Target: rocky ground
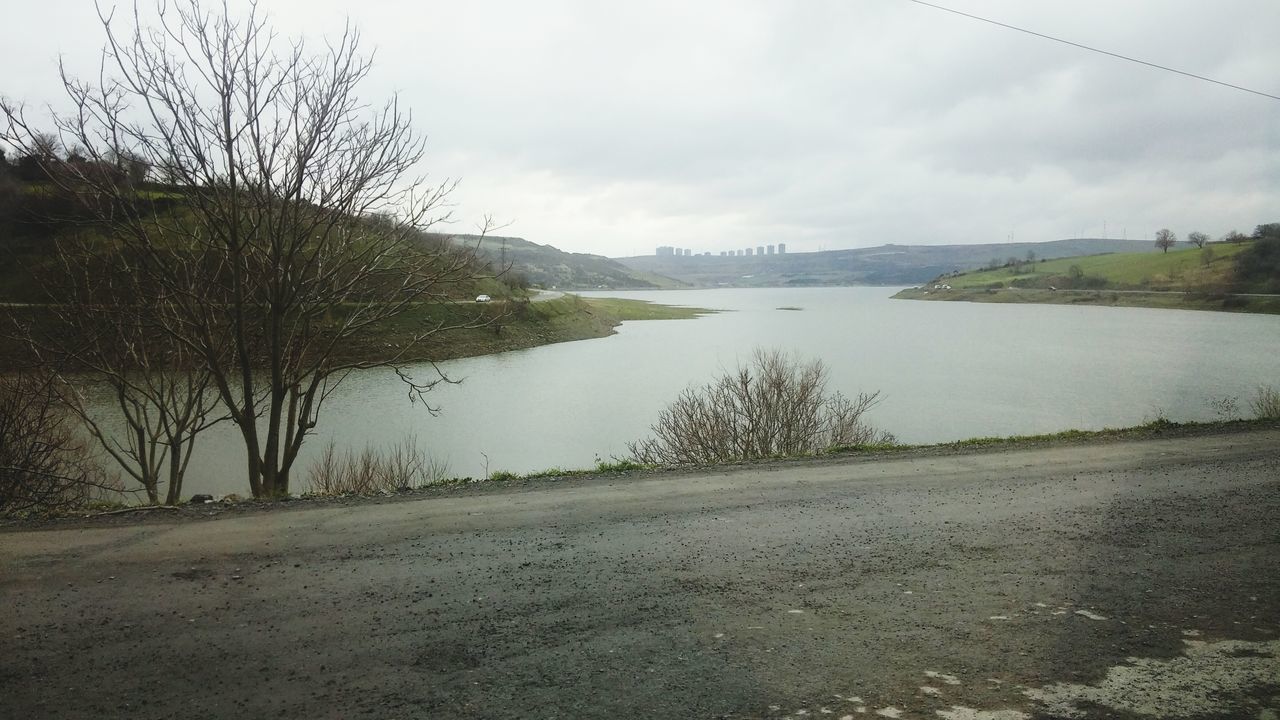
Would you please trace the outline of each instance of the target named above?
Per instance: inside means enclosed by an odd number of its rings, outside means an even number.
[[[1274,523],[1280,509],[1280,430],[1265,429],[1195,436],[776,465],[440,492],[392,502],[297,505],[292,511],[190,512],[138,522],[128,517],[13,527],[0,533],[0,718],[242,718],[904,717],[1006,720],[1034,717],[1275,717],[1280,704],[1280,539]]]

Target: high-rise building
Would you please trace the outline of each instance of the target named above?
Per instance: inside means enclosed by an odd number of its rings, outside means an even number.
[[[778,247],[778,254],[786,254],[786,243],[779,243],[777,247]]]
[[[687,248],[683,250],[683,255],[687,257],[692,255],[692,250],[688,248]]]
[[[660,246],[656,248],[656,256],[670,256],[674,255],[675,249],[671,246]]]
[[[774,255],[776,250],[776,246],[771,244],[767,246],[767,254],[770,255]]]
[[[758,246],[756,249],[756,254],[760,256],[766,255],[765,254],[765,247],[763,246]]]
[[[753,248],[746,248],[745,252],[746,256],[752,256],[753,254]]]

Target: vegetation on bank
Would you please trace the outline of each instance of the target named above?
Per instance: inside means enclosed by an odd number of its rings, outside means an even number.
[[[957,289],[941,292],[913,288],[900,291],[894,295],[894,299],[996,303],[1075,305],[1153,308],[1270,314],[1280,314],[1280,298],[1243,296],[1208,296],[1179,292],[1155,292],[1057,289]]]
[[[342,481],[326,487],[312,486],[297,496],[261,501],[232,494],[216,502],[215,506],[255,505],[271,509],[280,500],[304,501],[313,499],[404,496],[472,485],[612,476],[626,477],[633,474],[738,464],[741,460],[695,466],[667,466],[643,464],[627,459],[599,462],[592,468],[570,469],[556,467],[525,473],[494,471],[484,478],[460,477],[442,477],[412,484],[401,484],[402,478],[415,476],[411,464],[396,465],[396,445],[371,459],[368,449],[347,453],[337,453],[334,466],[342,473],[344,467],[354,467]],[[1161,418],[1128,428],[1108,428],[1096,431],[1074,430],[1034,435],[999,437],[980,437],[934,444],[869,443],[831,448],[817,455],[758,458],[753,462],[791,462],[807,459],[838,459],[861,455],[870,458],[939,453],[946,454],[973,451],[1011,450],[1066,444],[1082,444],[1190,437],[1219,432],[1242,432],[1280,429],[1280,413],[1269,418],[1223,420],[1208,422],[1176,422]],[[34,520],[63,517],[88,517],[160,510],[180,510],[178,506],[129,505],[120,501],[89,497],[79,503],[28,513],[0,513],[0,518],[24,518]],[[430,469],[419,477],[431,478]],[[198,510],[203,504],[198,502],[193,506]]]
[[[1267,313],[1280,313],[1280,224],[1259,225],[1250,239],[1232,233],[1226,241],[1211,243],[1201,233],[1191,233],[1193,247],[1159,253],[1121,253],[1036,261],[1034,257],[1008,259],[1002,266],[994,261],[984,270],[941,275],[923,286],[902,291],[894,297],[904,299],[1137,306]]]
[[[115,509],[126,507],[118,499],[133,488],[108,470],[109,460],[77,426],[83,422],[68,404],[67,389],[48,374],[0,374],[0,515],[59,512],[93,507]],[[384,323],[361,342],[346,343],[335,355],[338,361],[376,361],[393,356],[426,326],[456,326],[432,335],[422,348],[438,360],[477,356],[555,343],[608,336],[624,320],[696,318],[712,310],[657,305],[643,301],[566,296],[534,303],[523,297],[489,303],[420,303]],[[455,479],[411,441],[385,449],[365,448],[357,452],[339,453],[328,447],[319,465],[309,468],[304,484],[307,493],[326,495],[367,494],[395,491],[401,488],[472,481]],[[180,486],[171,477],[141,488],[151,505],[178,503]],[[630,460],[615,460],[586,471],[548,470],[543,475],[619,472],[640,467]],[[22,307],[0,311],[38,321],[48,308]],[[31,360],[10,350],[0,354],[0,365],[11,369]],[[482,322],[472,327],[458,327],[458,316],[473,317],[477,311]],[[504,479],[501,470],[487,479]]]
[[[643,465],[702,465],[756,459],[820,454],[835,447],[895,443],[894,435],[869,425],[864,416],[878,402],[879,392],[859,393],[854,399],[827,388],[828,367],[819,360],[805,361],[777,350],[756,349],[750,361],[703,386],[688,388],[664,409],[650,430],[652,436],[629,444],[632,460]]]
[[[620,321],[693,319],[720,311],[694,307],[657,304],[650,301],[632,299],[591,297],[583,299],[588,307]]]

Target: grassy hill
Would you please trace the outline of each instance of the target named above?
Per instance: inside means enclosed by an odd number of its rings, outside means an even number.
[[[450,241],[455,245],[481,245],[475,259],[469,261],[475,276],[459,276],[440,288],[452,302],[425,302],[413,304],[401,314],[370,328],[368,332],[348,340],[336,352],[337,358],[349,360],[377,360],[393,356],[424,327],[482,319],[490,322],[483,327],[445,332],[428,340],[423,347],[438,359],[495,352],[555,342],[605,336],[613,332],[613,327],[637,311],[623,307],[597,307],[573,295],[547,302],[530,302],[514,275],[492,278],[492,270],[505,258],[517,262],[516,273],[563,286],[658,287],[675,283],[664,278],[646,278],[600,256],[573,255],[515,238],[480,238],[463,236]],[[93,268],[115,264],[119,247],[112,227],[87,210],[81,202],[46,183],[18,181],[0,171],[0,326],[8,329],[13,321],[24,321],[74,345],[73,330],[58,321],[55,309],[62,300],[58,288],[68,283],[59,255],[59,241],[73,239],[84,244]],[[170,221],[188,212],[189,195],[180,188],[147,187],[138,188],[134,197],[141,210]],[[35,359],[21,342],[0,344],[0,369],[26,366]],[[434,248],[443,236],[422,234],[419,240]],[[480,293],[491,296],[496,302],[483,305],[472,302]],[[663,316],[650,311],[643,316]]]
[[[1055,259],[1032,263],[1010,263],[998,268],[940,275],[922,286],[900,292],[896,297],[908,299],[1074,304],[1095,304],[1280,313],[1280,296],[1264,297],[1280,293],[1280,265],[1274,258],[1280,239],[1269,238],[1207,244],[1203,249],[1194,247],[1162,253],[1119,253]]]
[[[1010,257],[1025,258],[1030,251],[1038,258],[1055,258],[1106,252],[1156,252],[1150,242],[1091,238],[1077,238],[1038,243],[1012,243],[965,245],[885,245],[869,248],[759,256],[644,256],[619,258],[618,262],[635,271],[659,274],[697,287],[775,287],[829,285],[900,285],[920,283],[943,274],[1003,263]]]
[[[1251,243],[1210,243],[1205,250],[1190,248],[1161,253],[1120,253],[1064,258],[963,273],[949,278],[945,282],[955,288],[989,287],[1062,288],[1150,290],[1187,290],[1228,283],[1233,273],[1235,256],[1249,247]]]

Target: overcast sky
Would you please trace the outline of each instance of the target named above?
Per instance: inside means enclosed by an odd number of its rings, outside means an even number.
[[[786,241],[792,251],[860,247],[886,243],[935,244],[1049,240],[1081,236],[1151,238],[1160,227],[1218,235],[1280,218],[1280,103],[976,22],[900,0],[501,1],[497,0],[262,0],[280,33],[319,39],[352,18],[378,62],[362,93],[373,101],[398,91],[430,139],[427,171],[438,177],[460,177],[454,231],[469,231],[485,212],[512,224],[504,233],[570,250],[615,256],[651,253],[658,244],[714,251]],[[1273,0],[946,0],[940,4],[1280,96],[1280,2]],[[54,101],[58,56],[76,73],[92,77],[103,35],[88,1],[7,2],[0,52],[0,93],[35,103]]]

